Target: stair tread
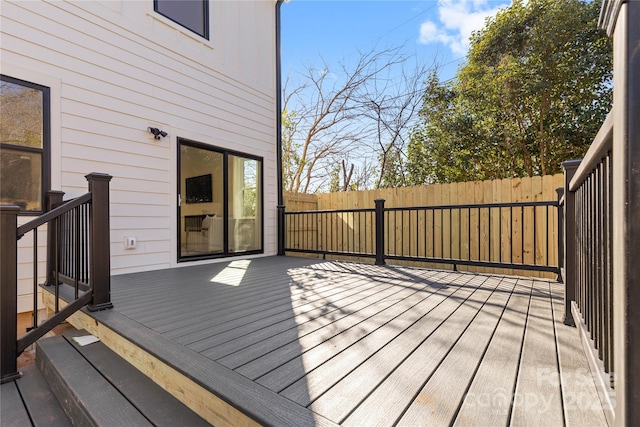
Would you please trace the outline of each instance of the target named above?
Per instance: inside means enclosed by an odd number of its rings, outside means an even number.
[[[24,376],[15,382],[19,389],[32,422],[35,427],[41,426],[45,427],[63,427],[72,425],[66,415],[46,381],[42,374],[34,364],[20,369]]]
[[[64,407],[68,417],[73,424],[117,425],[152,425],[149,421],[108,382],[84,357],[75,350],[63,336],[56,336],[40,340],[36,344],[36,362],[57,398]]]
[[[165,425],[169,426],[173,425],[208,426],[209,424],[186,406],[101,342],[97,342],[86,346],[80,346],[71,339],[75,336],[89,335],[85,330],[73,330],[65,332],[63,336],[114,386],[152,423],[159,426]]]
[[[5,426],[31,426],[28,414],[22,400],[15,381],[12,381],[7,383],[0,385],[0,425]]]

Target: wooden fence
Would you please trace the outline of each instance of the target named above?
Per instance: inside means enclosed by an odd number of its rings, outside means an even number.
[[[491,203],[557,201],[556,189],[563,186],[563,174],[551,176],[457,183],[352,192],[345,192],[313,195],[285,193],[286,212],[311,210],[366,209],[374,208],[374,199],[385,199],[386,208],[425,206],[460,205]],[[458,242],[471,238],[467,245],[485,255],[488,262],[492,252],[500,251],[506,255],[506,247],[515,248],[514,255],[522,258],[516,261],[534,263],[539,259],[549,260],[550,264],[557,265],[557,216],[544,212],[536,214],[531,210],[524,210],[522,215],[510,215],[506,209],[501,218],[493,214],[491,221],[496,223],[481,229],[479,233],[470,233],[467,229],[464,237],[456,234],[460,228],[450,226],[451,216],[444,216],[441,223],[435,224],[436,233],[440,232],[447,238],[454,242],[448,247],[459,248]],[[293,241],[317,238],[317,225],[312,221],[304,221],[293,227],[288,227],[287,238]],[[510,270],[467,266],[464,270],[480,272],[555,278],[553,273]],[[397,262],[402,264],[440,268],[451,268],[450,264],[433,264],[410,262]],[[465,220],[472,227],[478,228],[478,224],[486,222],[480,218],[473,217]],[[412,231],[402,229],[392,233],[407,242],[406,234]],[[512,241],[504,241],[506,234],[501,228],[514,229]],[[341,236],[337,235],[327,240],[339,242]],[[397,227],[405,228],[406,222],[398,222]],[[386,245],[397,245],[393,241]],[[372,230],[362,230],[368,234]],[[469,215],[482,215],[473,212]]]

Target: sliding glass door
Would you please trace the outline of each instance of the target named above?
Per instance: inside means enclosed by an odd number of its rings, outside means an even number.
[[[228,155],[228,211],[230,236],[229,241],[229,252],[239,252],[261,250],[262,222],[261,161],[235,155]]]
[[[263,251],[262,214],[262,159],[212,147],[191,141],[179,139],[178,182],[178,223],[179,261],[236,255],[240,253],[257,253]]]

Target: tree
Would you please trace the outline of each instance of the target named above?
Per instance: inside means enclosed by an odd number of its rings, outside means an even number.
[[[410,130],[416,119],[421,102],[420,86],[427,68],[418,66],[407,72],[405,65],[409,58],[400,54],[401,47],[359,53],[352,65],[343,61],[337,70],[330,70],[325,63],[320,69],[308,66],[295,83],[290,76],[285,82],[283,92],[282,134],[283,142],[283,176],[284,188],[293,192],[312,192],[329,189],[345,191],[373,186],[379,187],[383,182],[383,175],[388,173],[387,158],[404,154]],[[374,166],[380,158],[379,176],[374,181]],[[400,181],[404,182],[404,173],[397,171]]]
[[[342,192],[357,189],[357,183],[352,184],[351,182],[355,166],[353,163],[348,167],[346,162],[343,158],[341,164],[334,164],[330,172],[329,192]]]
[[[328,172],[334,164],[355,148],[367,135],[366,128],[359,120],[361,114],[362,96],[368,92],[367,87],[381,71],[400,61],[398,49],[388,49],[377,52],[372,50],[359,56],[352,68],[345,62],[340,63],[340,69],[335,71],[329,69],[325,62],[320,69],[309,66],[301,77],[302,82],[289,92],[291,81],[288,77],[283,89],[283,111],[288,111],[292,132],[290,136],[292,143],[290,147],[294,153],[289,156],[295,160],[290,167],[291,175],[285,185],[286,190],[294,192],[310,192],[328,183]]]
[[[378,172],[375,188],[392,188],[407,186],[405,167],[404,155],[400,148],[396,147],[393,143],[389,143],[381,152],[379,158],[380,169]]]
[[[466,105],[460,101],[460,97],[457,85],[440,83],[437,73],[433,72],[426,81],[420,117],[424,120],[423,124],[414,128],[409,144],[406,165],[408,185],[421,185],[436,182],[469,181],[497,177],[496,164],[489,162],[478,162],[478,159],[487,157],[494,144],[488,143],[489,137],[473,118]]]
[[[300,163],[300,159],[298,155],[299,144],[295,142],[294,137],[296,133],[296,114],[285,109],[283,109],[281,113],[281,125],[282,131],[281,135],[282,149],[282,161],[283,169],[282,171],[284,184],[293,182],[294,173],[299,167]]]
[[[374,145],[370,148],[378,154],[379,168],[375,188],[406,186],[405,161],[406,151],[411,129],[415,126],[422,100],[422,87],[424,76],[429,74],[430,70],[437,70],[437,65],[435,61],[431,66],[416,63],[414,67],[409,69],[406,62],[403,63],[401,69],[393,79],[390,75],[385,79],[381,79],[374,81],[374,89],[366,100],[364,115],[371,121],[374,127],[372,138]]]
[[[427,81],[421,112],[422,124],[413,131],[409,149],[407,166],[410,183],[417,184],[432,181],[443,182],[473,179],[488,179],[558,173],[564,160],[583,156],[611,107],[611,44],[605,33],[597,29],[600,1],[589,2],[578,0],[530,0],[526,3],[516,0],[512,5],[488,20],[484,28],[473,35],[466,65],[460,68],[453,82],[440,83],[434,75]]]
[[[0,116],[0,142],[20,146],[42,148],[42,131],[43,127],[42,118],[42,93],[38,90],[32,89],[6,81],[0,81],[0,105],[2,113]]]

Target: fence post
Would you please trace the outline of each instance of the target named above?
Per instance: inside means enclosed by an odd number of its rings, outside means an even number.
[[[113,307],[110,298],[110,234],[109,211],[109,183],[113,176],[95,172],[85,176],[88,182],[89,191],[92,195],[89,223],[90,233],[90,261],[89,265],[90,271],[89,275],[92,286],[93,298],[87,309],[91,311],[108,309]]]
[[[564,188],[556,188],[558,204],[557,211],[557,250],[558,274],[557,281],[563,284],[564,280],[563,278],[564,270],[564,235],[564,202],[561,201],[564,195]]]
[[[375,199],[375,225],[376,247],[376,258],[375,265],[385,265],[385,259],[384,246],[385,248],[384,233],[385,228],[384,221],[384,209],[385,199]]]
[[[577,269],[576,257],[577,253],[575,210],[575,193],[568,190],[570,183],[581,161],[580,159],[566,161],[562,163],[564,174],[564,231],[563,235],[564,239],[564,264],[565,272],[564,317],[563,322],[567,325],[576,326],[571,313],[571,301],[575,301],[575,296]]]
[[[55,228],[58,221],[51,221],[47,226],[47,248],[46,271],[45,285],[49,286],[55,283],[54,277],[55,263],[55,255],[57,250],[56,246],[58,243],[56,240],[56,232]],[[47,212],[59,206],[63,203],[64,192],[53,190],[47,191],[46,200],[46,206]]]
[[[285,248],[285,205],[277,205],[277,231],[278,233],[277,240],[278,238],[277,253],[278,256],[285,256],[284,246]]]
[[[17,215],[20,210],[19,206],[0,206],[0,233],[2,237],[0,241],[0,251],[2,255],[0,266],[0,370],[0,384],[20,378],[21,374],[17,370]]]

